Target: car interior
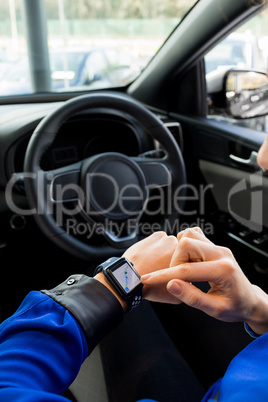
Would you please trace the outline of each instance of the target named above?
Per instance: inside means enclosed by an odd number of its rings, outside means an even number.
[[[27,32],[33,92],[15,92],[2,96],[1,88],[6,86],[5,74],[0,74],[0,246],[2,291],[0,297],[0,321],[4,320],[16,310],[26,295],[32,290],[51,289],[72,274],[81,273],[92,276],[97,265],[112,256],[121,256],[126,249],[137,241],[160,229],[175,235],[180,231],[198,225],[210,240],[217,244],[230,248],[249,280],[268,292],[268,178],[258,165],[256,156],[268,130],[268,51],[266,26],[268,21],[267,2],[259,0],[204,0],[185,2],[178,0],[186,11],[143,67],[138,68],[135,75],[119,67],[123,77],[122,85],[115,86],[99,73],[94,74],[94,85],[55,91],[41,89],[47,78],[38,66],[46,56],[40,45],[44,37],[37,38],[40,55],[36,58],[32,37],[40,22],[29,23],[41,17],[45,1],[36,0],[37,10],[29,6],[29,1],[23,0],[29,26]],[[83,365],[77,378],[65,395],[74,402],[103,401],[133,402],[142,398],[151,383],[155,388],[154,399],[161,401],[161,386],[171,387],[165,402],[177,400],[175,355],[180,353],[205,389],[222,377],[232,358],[253,340],[244,330],[243,323],[224,323],[184,305],[170,305],[143,301],[142,305],[126,316],[122,324],[102,341]],[[234,31],[253,32],[258,24],[258,65],[241,64],[241,54],[237,65],[224,65],[206,73],[206,56]],[[208,283],[194,284],[207,291]],[[160,372],[169,373],[159,378]],[[129,365],[132,375],[129,381]]]

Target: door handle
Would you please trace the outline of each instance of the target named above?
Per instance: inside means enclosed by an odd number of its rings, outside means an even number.
[[[258,168],[259,169],[260,167],[257,161],[257,157],[258,153],[256,151],[252,151],[248,159],[244,159],[239,157],[232,154],[229,155],[229,158],[233,161],[240,164],[250,167]]]

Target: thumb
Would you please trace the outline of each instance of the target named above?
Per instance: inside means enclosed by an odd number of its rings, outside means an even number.
[[[208,295],[190,283],[180,280],[171,280],[167,285],[167,291],[182,302],[190,306],[191,307],[199,309],[204,311],[207,310],[206,306],[208,301],[207,299]]]

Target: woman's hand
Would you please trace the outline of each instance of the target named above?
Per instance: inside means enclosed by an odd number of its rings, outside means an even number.
[[[160,270],[168,268],[170,264],[178,243],[175,236],[169,236],[164,232],[158,232],[154,233],[148,237],[130,247],[123,255],[134,264],[134,267],[141,276]],[[178,303],[178,299],[167,292],[165,283],[159,285],[149,286],[145,284],[143,290],[143,297],[149,300],[154,301],[170,303]]]
[[[133,263],[135,268],[140,275],[142,275],[165,268],[169,267],[172,258],[175,250],[177,246],[177,240],[175,236],[168,236],[165,232],[159,231],[154,233],[146,238],[136,243],[126,250],[126,252],[122,255]]]
[[[177,240],[175,236],[169,236],[164,232],[156,232],[148,237],[136,243],[128,249],[126,251],[123,256],[133,263],[135,270],[141,275],[147,274],[161,269],[168,268],[177,245]],[[143,289],[143,297],[152,300],[165,302],[169,302],[169,300],[177,301],[177,299],[169,294],[166,289],[166,284],[162,284],[159,286],[153,286],[153,287],[145,285]],[[94,277],[99,281],[105,285],[118,299],[125,311],[127,307],[126,302],[120,297],[109,282],[101,272]]]
[[[232,322],[246,321],[256,333],[262,334],[268,331],[268,296],[259,288],[251,284],[243,273],[230,250],[223,247],[217,246],[207,239],[199,228],[195,228],[180,232],[177,237],[178,241],[177,246],[171,261],[169,269],[159,270],[151,274],[142,277],[143,283],[150,289],[149,298],[152,300],[162,301],[163,295],[157,300],[157,290],[165,285],[168,294],[173,298],[169,301],[174,303],[174,297],[179,302],[183,302],[190,306],[194,307],[203,311],[209,315],[220,320]],[[206,294],[192,284],[194,282],[209,282],[211,288]]]

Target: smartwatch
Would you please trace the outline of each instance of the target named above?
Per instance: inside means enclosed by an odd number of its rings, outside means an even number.
[[[142,299],[142,291],[143,285],[140,280],[140,276],[134,268],[133,263],[129,261],[123,257],[119,258],[115,257],[112,257],[106,261],[98,266],[95,271],[94,275],[102,271],[104,275],[111,284],[116,291],[124,301],[126,301],[128,305],[127,312],[131,310],[139,305]]]

